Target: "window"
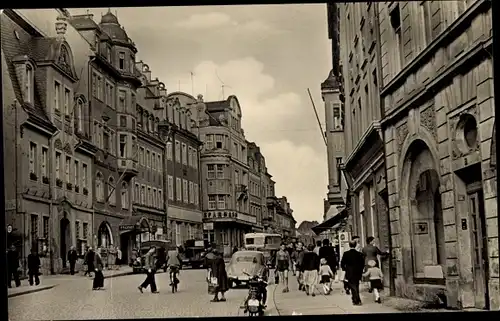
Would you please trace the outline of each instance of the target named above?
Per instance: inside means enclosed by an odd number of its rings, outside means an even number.
[[[193,149],[194,166],[195,169],[199,168],[198,167],[198,151],[195,149]]]
[[[147,206],[152,206],[152,190],[150,186],[148,186],[147,189]]]
[[[85,188],[87,187],[87,182],[88,168],[86,164],[83,164],[82,169],[82,187]]]
[[[162,158],[161,154],[158,154],[157,157],[157,170],[160,172],[164,171],[163,170]]]
[[[103,85],[104,83],[102,77],[98,75],[97,78],[97,98],[102,101],[104,100],[103,89],[104,86]]]
[[[216,171],[216,175],[217,179],[223,179],[224,177],[224,165],[222,164],[217,164]]]
[[[214,147],[214,139],[213,135],[206,135],[206,150],[212,150]]]
[[[337,178],[337,185],[341,186],[342,170],[341,171],[342,161],[342,157],[337,157],[336,160]]]
[[[116,191],[115,186],[114,179],[111,175],[108,180],[108,184],[107,188],[108,192],[108,198],[109,204],[114,205],[116,204]]]
[[[135,184],[134,195],[134,202],[136,203],[140,203],[140,187],[138,183]]]
[[[74,162],[74,184],[75,186],[79,185],[80,177],[79,162],[80,161],[76,160]]]
[[[171,142],[167,142],[167,158],[168,160],[172,160],[172,144]]]
[[[168,187],[167,185],[168,198],[169,200],[173,200],[174,198],[174,191],[173,176],[169,175],[168,174],[167,181]]]
[[[194,184],[193,182],[189,182],[189,203],[194,203]]]
[[[120,52],[119,55],[119,69],[124,70],[125,68],[125,54],[124,52]]]
[[[176,162],[180,163],[181,161],[181,153],[180,142],[176,140],[175,143],[175,158]]]
[[[123,182],[122,184],[121,191],[121,203],[122,209],[128,209],[129,207],[129,194],[128,187],[127,183]]]
[[[82,237],[83,239],[87,239],[88,233],[88,223],[84,222],[83,225],[83,229],[82,233],[83,231],[82,235],[83,233]]]
[[[219,149],[223,148],[223,135],[218,134],[216,135],[215,136],[215,148]]]
[[[157,206],[157,192],[156,188],[153,188],[153,198],[152,205],[155,209]]]
[[[238,158],[238,144],[236,143],[233,144],[233,149],[232,154],[234,158]]]
[[[75,221],[75,233],[76,239],[80,239],[81,238],[80,229],[80,221]]]
[[[225,196],[223,195],[218,195],[217,200],[217,208],[220,209],[225,209]]]
[[[150,167],[151,166],[151,162],[150,151],[148,150],[146,150],[146,167]]]
[[[396,63],[394,71],[396,73],[400,71],[402,67],[403,63],[403,52],[402,48],[403,44],[402,39],[401,20],[399,4],[398,6],[397,4],[390,14],[390,20],[394,33],[396,44],[395,52],[396,56],[395,63]]]
[[[207,176],[210,180],[211,179],[215,178],[215,165],[213,164],[208,164],[207,167]]]
[[[184,203],[188,203],[189,199],[188,188],[188,181],[184,179],[183,180],[183,199]]]
[[[158,191],[158,208],[163,208],[163,196],[162,191],[160,188]]]
[[[139,150],[139,159],[140,165],[144,166],[145,165],[144,158],[144,147],[140,147]]]
[[[176,178],[176,200],[178,201],[182,201],[182,185],[181,178]]]
[[[127,154],[126,155],[127,149],[126,151],[127,141],[127,135],[123,134],[120,134],[120,141],[119,145],[120,151],[120,156],[121,158],[125,158]]]
[[[69,116],[70,114],[70,90],[67,88],[65,88],[64,93],[64,112],[66,116]]]
[[[47,216],[43,216],[43,223],[42,227],[43,229],[43,237],[44,239],[48,239],[49,235],[49,217]]]
[[[235,171],[235,185],[239,185],[240,184],[240,180],[239,173],[238,171]]]
[[[103,135],[103,149],[108,152],[110,152],[110,137],[108,133],[109,132],[104,132]]]
[[[216,208],[216,197],[213,195],[209,195],[208,200],[208,209],[211,210],[215,210]]]
[[[123,112],[125,112],[126,108],[126,92],[123,90],[119,90],[118,95],[119,102],[118,105],[118,111]]]
[[[34,75],[33,71],[32,66],[27,64],[26,67],[26,72],[25,91],[25,101],[28,102],[33,102],[33,85]]]
[[[156,153],[154,152],[152,152],[152,157],[151,155],[152,162],[151,166],[153,170],[156,170]]]
[[[70,183],[70,171],[71,161],[71,157],[67,156],[66,158],[65,169],[65,182]]]
[[[30,174],[35,174],[36,176],[36,168],[37,150],[37,146],[35,143],[31,142],[30,141],[29,158],[29,170]]]
[[[130,73],[134,74],[132,73],[134,73],[135,61],[135,57],[131,55],[130,58]]]
[[[36,214],[32,214],[31,217],[31,242],[33,243],[37,241],[38,239],[38,215]]]
[[[196,182],[194,185],[194,201],[195,205],[198,205],[199,203],[199,186]]]
[[[140,203],[144,205],[146,204],[146,189],[145,185],[142,185],[141,188]]]
[[[48,159],[48,148],[46,147],[42,147],[41,166],[41,173],[42,177],[48,177],[47,173]]]
[[[192,151],[192,147],[190,145],[188,148],[188,166],[192,166],[191,167],[193,166]]]
[[[182,163],[183,165],[187,165],[187,145],[183,143],[182,144]]]
[[[75,115],[77,119],[77,130],[78,132],[82,132],[83,130],[83,103],[82,99],[79,98],[77,101],[76,106],[76,115]]]
[[[54,108],[56,112],[56,113],[60,113],[60,105],[61,89],[61,85],[56,81],[54,84]]]
[[[103,181],[103,177],[101,173],[97,173],[96,178],[96,189],[95,194],[96,192],[96,199],[101,202],[104,201],[104,192]]]

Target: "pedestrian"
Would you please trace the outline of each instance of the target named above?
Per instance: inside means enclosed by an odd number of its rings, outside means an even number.
[[[14,280],[16,287],[22,286],[21,285],[18,268],[19,270],[19,255],[17,250],[15,246],[13,244],[8,251],[7,254],[7,261],[8,283],[8,287],[11,288],[11,284],[12,280]]]
[[[78,258],[78,254],[76,250],[75,246],[72,246],[68,252],[68,260],[70,267],[70,274],[73,275],[75,274],[75,268],[76,262]]]
[[[331,290],[331,281],[334,276],[334,274],[330,267],[327,263],[327,261],[325,258],[321,258],[320,261],[321,266],[320,267],[320,278],[321,276],[320,283],[324,285],[323,286],[324,294],[326,295],[330,294]]]
[[[286,244],[282,243],[280,247],[280,248],[276,254],[276,269],[279,273],[279,277],[282,281],[284,285],[283,293],[285,293],[289,292],[288,281],[288,273],[292,264],[291,263],[291,259],[289,254],[287,250],[286,249]]]
[[[362,253],[356,250],[357,243],[354,240],[349,243],[350,250],[346,251],[343,255],[341,262],[341,266],[345,273],[345,279],[348,283],[351,294],[352,302],[355,305],[361,305],[361,301],[359,293],[359,284],[362,277],[364,266],[364,258]]]
[[[131,257],[129,265],[131,267],[133,266],[139,256],[138,254],[138,250],[135,248],[133,248],[131,253]]]
[[[40,259],[36,250],[31,248],[31,252],[28,256],[28,269],[29,283],[31,287],[34,283],[36,284],[34,285],[38,285],[40,284],[40,280],[39,278],[40,272],[39,272],[41,264]],[[32,281],[34,280],[35,282]]]
[[[121,263],[122,265],[122,252],[117,246],[116,248],[116,263],[115,261],[116,269],[119,270],[120,268]]]
[[[384,252],[379,249],[375,243],[375,239],[373,236],[369,236],[366,241],[367,242],[366,246],[363,247],[361,251],[363,253],[365,260],[365,272],[369,267],[368,262],[371,260],[375,261],[376,267],[380,267],[379,262],[379,256],[384,256],[388,254],[388,252]],[[369,293],[373,292],[372,291],[371,287],[369,287]]]
[[[317,240],[319,241],[316,241],[316,245],[313,250],[313,252],[317,255],[319,255],[319,251],[321,247],[321,243],[322,245],[321,241]]]
[[[294,254],[292,259],[295,263],[296,276],[299,287],[299,291],[301,291],[305,290],[305,287],[303,281],[303,277],[302,262],[305,249],[304,248],[303,242],[299,241],[297,244]]]
[[[168,251],[165,261],[165,263],[170,269],[170,286],[172,286],[173,282],[179,283],[179,279],[177,277],[173,278],[174,274],[178,275],[180,274],[180,270],[182,266],[182,260],[179,253],[179,249],[177,247],[176,249]]]
[[[379,292],[383,290],[383,284],[382,282],[383,278],[383,274],[380,268],[376,266],[376,261],[374,260],[369,260],[368,262],[368,266],[369,266],[367,270],[363,275],[364,277],[368,277],[370,281],[370,289],[374,294],[375,302],[380,303],[381,303],[380,293]]]
[[[94,266],[95,257],[96,253],[94,252],[92,247],[89,247],[87,253],[86,253],[84,261],[87,266],[87,268],[84,274],[85,277],[88,274],[92,279],[92,273],[94,270],[95,269]]]
[[[210,279],[212,283],[215,287],[215,292],[214,297],[210,302],[226,302],[225,293],[229,287],[227,274],[223,257],[221,253],[215,249],[212,252],[215,257],[211,262],[211,274]],[[219,299],[218,295],[220,292],[221,298]]]
[[[103,273],[104,263],[100,254],[100,250],[99,252],[94,253],[94,262],[93,260],[92,266],[94,269],[95,274],[94,275],[92,290],[99,290],[104,288],[104,277]]]
[[[145,280],[138,288],[141,293],[143,293],[143,289],[146,289],[149,285],[152,293],[156,294],[157,292],[158,294],[155,278],[155,257],[156,249],[153,245],[145,256],[144,263],[144,267],[146,270],[147,275]]]
[[[314,298],[315,294],[314,290],[317,283],[317,280],[320,268],[320,261],[318,255],[314,251],[314,245],[310,244],[308,247],[308,251],[304,253],[302,260],[303,279],[304,281],[306,294],[308,295],[311,294]]]
[[[277,284],[279,283],[279,274],[276,268],[276,257],[277,251],[274,250],[270,252],[270,255],[268,259],[268,266],[270,267],[270,271],[272,271],[273,275],[274,283]]]
[[[324,258],[331,270],[333,274],[331,281],[333,281],[335,277],[336,272],[338,268],[338,264],[337,257],[335,250],[333,246],[331,246],[330,242],[327,238],[323,240],[323,245],[320,249],[319,251],[319,255],[320,259]],[[330,287],[331,289],[331,285],[330,283]]]

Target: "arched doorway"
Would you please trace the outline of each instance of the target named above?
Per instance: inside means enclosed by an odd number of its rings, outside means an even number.
[[[62,264],[63,268],[66,268],[67,254],[68,250],[71,245],[71,240],[70,221],[66,218],[67,214],[68,213],[64,213],[64,217],[60,220],[60,256],[62,260]]]
[[[421,140],[415,140],[409,147],[404,160],[403,171],[401,181],[401,216],[407,215],[407,219],[412,253],[413,278],[427,278],[432,276],[427,274],[427,270],[441,267],[439,274],[431,277],[443,278],[446,257],[445,248],[444,226],[440,190],[440,176],[438,172],[436,159],[426,143]]]
[[[98,232],[98,246],[103,248],[107,248],[111,245],[114,244],[113,241],[112,231],[111,228],[107,222],[102,222],[99,227]]]

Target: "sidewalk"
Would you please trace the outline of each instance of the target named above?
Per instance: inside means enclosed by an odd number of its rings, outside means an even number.
[[[87,276],[83,277],[83,272],[79,272],[74,275],[67,275],[63,274],[43,276],[40,277],[41,281],[41,284],[37,286],[30,286],[27,279],[21,281],[21,286],[19,287],[8,288],[8,298],[32,293],[33,293],[51,289],[63,283],[74,282],[72,281],[88,278]],[[107,270],[103,271],[104,278],[111,278],[133,274],[132,268],[128,266],[123,266],[118,270]]]
[[[298,285],[295,277],[291,278],[289,287],[291,292],[285,293],[282,292],[283,286],[279,284],[277,290],[275,285],[268,286],[268,307],[266,315],[301,315],[361,314],[366,313],[370,314],[377,313],[400,313],[400,311],[383,305],[375,303],[371,294],[364,292],[360,293],[364,305],[358,306],[352,305],[351,298],[342,291],[344,286],[339,282],[334,284],[332,294],[324,296],[319,290],[323,288],[318,285],[315,293],[316,297],[308,296],[304,292],[298,291]]]

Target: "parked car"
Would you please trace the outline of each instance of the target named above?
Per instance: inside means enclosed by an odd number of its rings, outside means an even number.
[[[247,285],[253,276],[259,274],[265,266],[265,259],[264,254],[260,251],[245,251],[247,250],[234,253],[226,270],[227,272],[230,287],[242,285]]]

